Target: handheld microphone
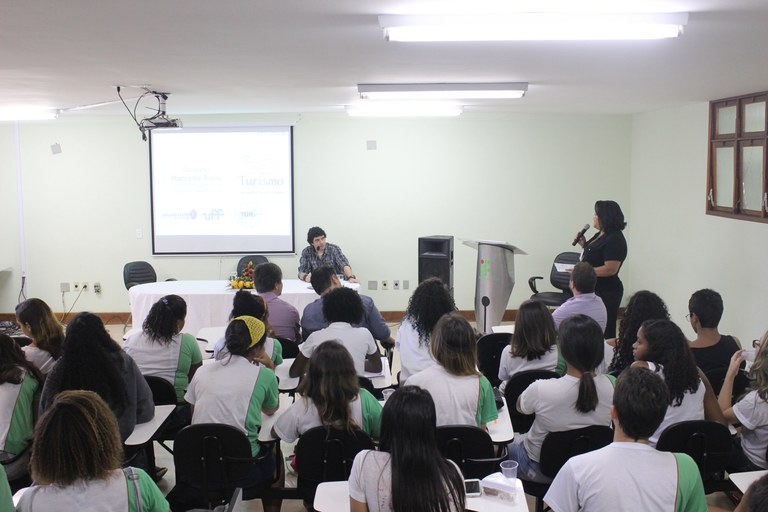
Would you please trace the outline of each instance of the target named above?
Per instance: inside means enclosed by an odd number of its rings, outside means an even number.
[[[578,242],[584,235],[589,228],[590,227],[588,223],[587,223],[574,239],[571,246],[575,246]]]

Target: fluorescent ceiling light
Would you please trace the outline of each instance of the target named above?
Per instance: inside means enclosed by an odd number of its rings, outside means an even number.
[[[0,107],[0,121],[17,121],[40,120],[50,120],[58,118],[58,111],[55,109],[43,107]]]
[[[384,102],[380,103],[364,103],[346,106],[347,115],[361,117],[444,117],[457,116],[462,113],[462,107],[453,103],[435,102]]]
[[[529,84],[522,82],[520,83],[432,83],[410,84],[358,84],[358,90],[361,98],[376,100],[397,100],[414,99],[418,100],[435,99],[508,99],[521,98],[527,90]]]
[[[421,15],[383,15],[378,18],[386,40],[415,42],[428,41],[500,41],[523,40],[635,40],[679,37],[688,21],[688,13],[649,14],[645,13],[627,14],[567,13],[517,13],[493,15],[439,15],[435,16]]]

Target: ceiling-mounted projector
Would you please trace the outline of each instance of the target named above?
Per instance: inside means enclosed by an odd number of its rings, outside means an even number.
[[[182,123],[180,119],[171,119],[165,116],[160,117],[155,117],[143,119],[140,123],[141,128],[145,129],[166,128],[182,128]]]

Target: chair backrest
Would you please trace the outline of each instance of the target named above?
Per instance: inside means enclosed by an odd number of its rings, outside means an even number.
[[[705,483],[719,473],[723,472],[730,456],[732,446],[730,433],[728,427],[716,422],[704,420],[692,420],[678,423],[669,426],[661,433],[656,448],[661,451],[678,452],[686,453],[693,458],[699,468],[702,478]]]
[[[723,367],[704,372],[711,385],[716,396],[719,395],[721,389],[727,372],[728,367]],[[732,398],[733,403],[742,395],[749,385],[749,380],[744,370],[740,370],[734,380]]]
[[[261,255],[247,255],[242,257],[239,261],[237,265],[237,272],[238,276],[242,274],[242,272],[247,266],[249,262],[252,262],[254,267],[262,263],[268,262],[268,260],[265,256]]]
[[[129,289],[133,286],[139,284],[151,283],[157,281],[157,275],[152,265],[145,261],[134,261],[125,264],[123,272],[124,282],[127,289]]]
[[[570,295],[571,294],[569,285],[570,281],[570,272],[559,272],[556,267],[555,263],[574,265],[579,262],[580,254],[576,252],[563,252],[556,256],[552,265],[550,275],[550,281],[553,286],[561,291]]]
[[[498,387],[500,383],[498,376],[500,361],[502,353],[505,347],[508,347],[512,336],[510,333],[491,333],[482,336],[477,342],[478,365],[480,372],[490,381],[493,386]]]
[[[330,481],[342,481],[348,479],[355,456],[361,451],[367,449],[374,449],[375,445],[370,437],[364,431],[357,429],[349,430],[332,428],[322,426],[310,429],[300,436],[295,448],[296,469],[298,474],[297,486],[305,501],[313,502],[316,488],[320,483]]]
[[[499,461],[495,457],[495,448],[489,434],[478,427],[469,425],[447,425],[437,427],[437,437],[438,449],[444,457],[453,461],[461,470],[464,478],[482,478],[498,470]]]
[[[281,337],[277,337],[277,339],[280,343],[282,348],[282,356],[284,359],[289,358],[294,358],[294,359],[298,356],[299,350],[298,343],[297,345],[296,341]]]
[[[613,430],[608,426],[600,424],[567,431],[551,432],[545,438],[542,445],[540,457],[540,467],[543,474],[549,477],[553,478],[564,464],[572,457],[598,449],[608,445],[613,441]]]
[[[174,385],[165,379],[157,376],[149,376],[145,375],[144,377],[153,395],[153,400],[155,405],[173,405],[177,404],[177,397]]]
[[[245,434],[236,428],[225,424],[202,423],[188,426],[179,431],[174,442],[174,464],[176,472],[176,482],[185,484],[197,489],[208,490],[227,489],[236,487],[235,483],[243,481],[248,476],[254,460],[251,455],[251,446]]]
[[[515,374],[507,383],[505,390],[505,397],[507,405],[507,410],[510,417],[514,433],[519,434],[526,433],[532,426],[535,416],[534,414],[528,415],[523,414],[517,411],[516,407],[517,399],[533,381],[544,379],[559,378],[559,375],[555,371],[541,370],[530,370]]]

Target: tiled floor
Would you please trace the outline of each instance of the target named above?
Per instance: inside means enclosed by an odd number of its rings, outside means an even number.
[[[158,466],[166,467],[170,470],[158,484],[162,492],[166,494],[175,486],[175,476],[172,456],[155,442],[156,461]],[[722,493],[715,493],[707,496],[708,505],[719,507],[724,510],[731,511],[735,508],[727,497]],[[281,512],[301,512],[305,510],[301,501],[295,500],[285,500],[282,506]],[[243,503],[243,512],[262,512],[263,508],[259,499]],[[116,342],[122,342],[123,324],[106,326]],[[392,369],[392,374],[396,375],[400,368],[399,354],[395,351]],[[282,442],[281,447],[285,457],[293,452],[293,446]],[[286,472],[286,486],[295,486],[295,477]],[[526,495],[529,511],[535,511],[535,500],[531,497]],[[338,511],[345,511],[349,509],[347,505],[340,503]],[[399,324],[394,324],[390,326],[395,336]]]

